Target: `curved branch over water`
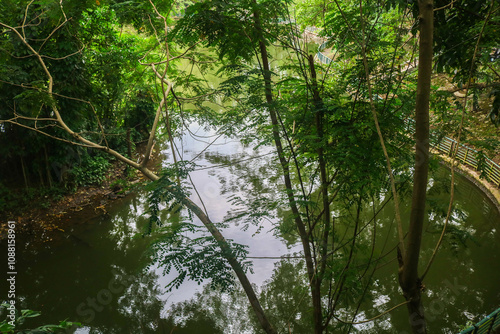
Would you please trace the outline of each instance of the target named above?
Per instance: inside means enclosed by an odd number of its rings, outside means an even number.
[[[261,325],[266,333],[273,334],[276,332],[268,320],[262,308],[255,292],[241,264],[236,257],[230,245],[223,236],[210,219],[197,204],[188,198],[179,198],[179,201],[195,214],[209,231],[220,247],[225,258],[229,263],[237,276]],[[144,176],[153,181],[157,181],[160,177],[146,167],[144,163],[139,164],[126,157],[107,146],[103,146],[85,138],[70,128],[64,120],[53,98],[56,94],[53,93],[54,80],[41,54],[34,49],[23,35],[15,28],[4,23],[0,22],[1,26],[13,32],[37,59],[48,79],[48,87],[47,92],[51,98],[52,102],[51,108],[54,114],[56,123],[67,133],[73,137],[81,145],[106,152],[120,161],[142,172]],[[157,122],[153,126],[150,136],[147,150],[151,150],[151,143],[154,138]],[[161,110],[161,103],[156,114],[158,119]],[[171,90],[171,85],[166,92],[168,94]],[[67,21],[67,18],[60,26],[64,25]],[[26,11],[30,8],[28,4]],[[78,144],[71,141],[71,144]],[[34,128],[27,127],[30,129],[35,130]],[[24,24],[22,28],[24,33]],[[165,95],[162,101],[166,99]]]

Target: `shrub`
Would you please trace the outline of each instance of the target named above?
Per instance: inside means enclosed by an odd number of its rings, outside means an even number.
[[[72,182],[76,187],[81,186],[97,184],[101,183],[105,179],[107,171],[108,171],[111,165],[109,161],[105,158],[99,155],[93,156],[86,155],[82,157],[81,162],[73,167],[71,171],[72,178]]]

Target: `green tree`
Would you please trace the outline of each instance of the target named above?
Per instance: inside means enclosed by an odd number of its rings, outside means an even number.
[[[414,332],[426,332],[421,297],[422,277],[418,272],[428,170],[430,80],[433,61],[432,21],[442,12],[435,13],[430,0],[409,5],[402,1],[377,2],[309,1],[302,3],[302,11],[308,13],[303,22],[293,23],[290,1],[266,0],[209,0],[185,3],[166,1],[110,1],[108,6],[68,4],[79,10],[76,15],[82,32],[50,38],[42,49],[38,43],[53,31],[63,31],[69,22],[65,5],[40,16],[50,22],[45,30],[39,31],[24,22],[25,13],[41,13],[26,7],[15,16],[2,18],[2,46],[10,52],[2,53],[8,64],[18,61],[11,53],[15,50],[24,50],[18,56],[29,56],[21,65],[35,70],[17,72],[13,65],[4,72],[13,73],[7,80],[12,88],[5,100],[11,104],[15,96],[23,105],[17,116],[4,112],[0,126],[14,133],[19,126],[74,144],[104,152],[142,173],[153,182],[149,189],[152,221],[161,224],[164,220],[159,208],[165,204],[176,213],[182,207],[197,216],[212,236],[185,241],[181,232],[197,229],[188,219],[169,223],[163,239],[154,246],[167,271],[174,266],[181,274],[171,285],[175,287],[187,277],[198,281],[210,276],[214,283],[227,288],[232,284],[231,269],[236,274],[263,330],[273,334],[286,325],[278,312],[268,317],[246,275],[245,248],[225,239],[204,208],[191,201],[189,184],[184,181],[194,165],[180,159],[173,142],[177,125],[196,115],[204,125],[222,128],[225,134],[238,133],[244,142],[255,146],[272,144],[276,150],[275,189],[266,195],[256,194],[245,200],[235,197],[233,202],[248,206],[248,212],[231,214],[226,221],[256,222],[273,210],[281,219],[278,229],[296,232],[291,238],[300,240],[304,255],[305,281],[308,286],[310,316],[315,333],[350,330],[361,304],[372,286],[372,276],[384,255],[376,253],[377,204],[381,198],[394,197],[397,213],[399,196],[408,190],[411,170],[415,171],[409,234],[404,242],[403,222],[398,218],[400,284],[408,307]],[[328,65],[316,64],[313,53],[301,41],[300,23],[323,25],[324,32],[329,38],[328,49],[335,61]],[[148,136],[144,159],[138,163],[121,153],[119,140],[112,137],[134,127]],[[147,165],[162,120],[165,140],[170,141],[175,163],[156,174]],[[218,56],[219,73],[227,79],[217,89],[207,89],[204,80],[192,77],[194,69],[204,73],[214,61],[206,49]],[[82,76],[87,90],[69,89],[64,98],[58,82],[71,84],[75,78],[58,68],[58,61],[67,61],[62,63]],[[277,44],[288,53],[288,60],[279,66],[274,65],[272,46]],[[43,51],[59,39],[66,49],[57,50],[56,59],[47,58]],[[414,116],[416,121],[416,141],[407,136],[405,120]],[[210,109],[207,102],[221,102],[233,102],[231,107]],[[190,63],[188,72],[176,68],[175,63],[180,60]],[[340,316],[339,309],[353,311],[349,321]],[[191,102],[198,111],[189,114],[182,106]],[[266,308],[272,309],[273,296],[267,290]],[[418,50],[418,77],[412,72]],[[363,212],[364,203],[372,203],[372,212]],[[31,93],[18,85],[30,81]],[[68,62],[72,51],[81,62]],[[44,121],[54,132],[36,126]],[[25,30],[38,37],[35,41],[25,36]],[[135,58],[139,60],[146,76],[136,67]],[[174,22],[172,13],[186,13]],[[420,25],[415,27],[413,14],[418,16]],[[303,322],[296,322],[293,327],[302,328]],[[417,157],[411,158],[414,143]],[[136,32],[128,33],[131,23]],[[203,313],[199,320],[209,321]],[[72,102],[78,107],[69,111]],[[294,270],[283,265],[282,270]]]
[[[356,271],[352,268],[359,259],[355,251],[361,223],[361,202],[379,194],[381,187],[386,186],[382,150],[376,145],[377,133],[372,123],[365,76],[362,59],[350,60],[359,50],[345,48],[344,52],[348,65],[339,70],[342,76],[336,86],[325,88],[331,82],[319,77],[311,54],[296,46],[299,36],[294,25],[278,23],[290,21],[287,9],[282,2],[250,2],[208,1],[189,8],[187,16],[179,21],[177,31],[181,40],[195,41],[200,36],[207,37],[202,42],[215,48],[229,64],[226,68],[231,78],[223,85],[230,92],[238,92],[243,96],[248,96],[247,104],[252,113],[249,117],[260,130],[266,134],[263,140],[274,143],[280,166],[286,204],[290,212],[288,219],[293,222],[303,248],[310,293],[315,333],[321,333],[329,327],[339,303],[344,300],[347,287],[355,285]],[[352,241],[339,246],[339,223],[332,215],[332,204],[340,192],[344,200],[338,201],[356,212],[352,221],[342,220],[354,224],[348,233],[353,233]],[[281,69],[271,68],[269,45],[276,42],[291,50],[292,65],[281,67],[292,72],[276,85],[276,72]],[[394,105],[401,104],[401,100],[387,98],[379,106],[385,122],[383,130],[386,134],[402,125],[401,114],[386,112]],[[227,34],[223,34],[226,28],[236,32],[245,31],[246,38],[238,43],[238,47],[231,50],[232,42]],[[260,67],[256,71],[243,65],[243,61],[250,62],[251,47]],[[375,88],[388,95],[391,85],[380,79],[381,84]],[[392,135],[391,152],[403,152],[396,149],[402,138]],[[403,51],[395,47],[383,56],[390,58]],[[394,40],[389,40],[385,43],[375,44],[381,50]],[[397,110],[406,113],[410,108],[406,106]],[[222,6],[231,6],[232,10],[224,12]],[[376,69],[376,60],[371,60],[371,68]],[[332,281],[337,282],[334,290],[329,286]],[[388,67],[395,73],[393,61]],[[267,128],[257,126],[267,121]],[[330,300],[325,307],[321,299]],[[359,160],[368,162],[358,167]]]
[[[146,166],[152,150],[160,116],[167,105],[167,100],[171,99],[172,85],[167,75],[169,71],[171,61],[182,56],[182,51],[176,56],[170,52],[171,45],[168,39],[165,44],[160,42],[158,52],[143,62],[154,74],[160,82],[161,90],[160,94],[161,98],[150,132],[144,160],[138,163],[130,159],[110,147],[105,131],[99,121],[99,114],[92,115],[96,122],[100,124],[96,140],[92,133],[88,134],[81,128],[81,124],[66,120],[66,106],[63,101],[69,97],[57,93],[58,83],[46,55],[41,47],[28,38],[24,32],[32,27],[27,18],[38,12],[30,10],[31,2],[25,6],[21,19],[11,18],[0,23],[3,36],[7,36],[9,41],[15,41],[36,64],[35,67],[44,78],[43,84],[29,91],[34,91],[44,98],[42,104],[37,103],[47,110],[45,117],[34,115],[28,118],[16,115],[12,118],[4,117],[1,122],[2,126],[11,124],[18,125],[16,121],[20,118],[29,122],[24,127],[43,134],[55,139],[105,152],[120,161],[142,172],[144,176],[152,181],[157,181],[156,193],[164,201],[181,204],[200,219],[212,236],[210,242],[219,248],[218,255],[222,256],[234,271],[242,286],[263,328],[269,333],[274,333],[261,307],[254,290],[245,273],[245,269],[237,256],[242,254],[236,252],[203,210],[191,200],[183,190],[174,182],[170,181],[168,173],[161,177],[157,175]],[[151,25],[151,31],[158,32],[157,27],[163,27],[164,38],[168,38],[168,21],[172,3],[168,2],[162,2],[163,7],[157,7],[150,1],[150,9],[157,17]],[[55,15],[53,11],[37,13],[42,19],[47,15],[54,15],[56,19],[52,23],[52,31],[61,31],[70,21],[64,6],[60,2],[60,12]],[[38,120],[58,128],[64,135],[58,136],[39,129],[37,125]],[[51,42],[50,37],[52,33],[45,35],[41,32],[42,36],[38,36],[39,43]],[[69,59],[72,54],[65,54],[53,61]],[[86,102],[81,99],[70,96],[69,101]],[[168,131],[169,114],[167,108],[165,116]]]
[[[499,96],[498,89],[500,77],[497,51],[500,40],[498,36],[498,24],[499,20],[498,9],[499,4],[495,1],[459,1],[451,5],[443,1],[435,1],[435,28],[434,32],[435,38],[435,64],[436,72],[445,74],[454,87],[451,93],[460,90],[465,93],[466,97],[461,99],[457,99],[457,109],[468,108],[476,112],[480,110],[479,99],[486,99],[490,98],[494,101],[490,109],[485,111],[490,121],[495,125],[499,124],[499,110],[498,106]],[[466,139],[465,131],[462,131],[460,140]],[[459,131],[452,131],[453,135],[457,136]],[[449,94],[447,98],[452,99],[453,95]],[[461,119],[460,112],[457,118]],[[478,117],[477,113],[472,117]],[[442,119],[447,122],[446,117]]]
[[[128,147],[126,140],[116,135],[132,129],[132,139],[141,140],[140,133],[144,136],[144,128],[151,125],[154,117],[153,96],[153,87],[137,69],[139,53],[148,48],[153,39],[143,39],[128,33],[120,34],[117,28],[117,19],[114,11],[106,4],[97,5],[95,1],[79,2],[67,1],[63,7],[50,1],[20,1],[9,3],[2,2],[1,6],[6,6],[1,15],[1,21],[10,26],[17,26],[19,22],[29,22],[22,31],[34,48],[40,52],[54,79],[58,83],[53,89],[60,99],[58,103],[65,111],[69,126],[78,128],[95,140],[108,141],[122,152]],[[0,68],[1,86],[2,119],[12,120],[3,124],[0,136],[2,152],[7,159],[2,160],[2,182],[6,183],[23,178],[26,187],[53,186],[59,182],[63,184],[72,183],[68,176],[82,158],[94,159],[95,153],[83,147],[68,154],[65,143],[52,141],[49,136],[60,137],[65,140],[70,140],[66,133],[52,124],[43,124],[37,128],[47,136],[39,136],[25,128],[35,119],[50,118],[50,99],[44,91],[48,88],[44,73],[34,57],[16,37],[4,30],[2,34],[0,56],[3,62]],[[68,20],[62,26],[59,20],[64,14]],[[99,139],[99,134],[105,131],[108,135]],[[35,42],[36,37],[44,37]]]

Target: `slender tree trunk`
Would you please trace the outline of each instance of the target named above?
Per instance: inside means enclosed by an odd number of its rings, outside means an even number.
[[[326,256],[328,248],[328,242],[331,230],[333,230],[333,226],[330,226],[330,203],[328,195],[328,186],[329,182],[328,179],[326,163],[324,155],[324,148],[323,144],[324,136],[324,103],[320,96],[317,81],[317,75],[315,69],[314,56],[310,55],[308,59],[311,77],[311,88],[313,95],[313,100],[315,108],[315,115],[317,134],[318,139],[317,140],[318,146],[317,150],[321,184],[321,192],[323,208],[323,225],[324,230],[322,247],[321,251],[321,262],[319,274],[319,280],[323,280],[323,276],[326,266]]]
[[[421,297],[421,283],[418,273],[418,267],[424,218],[425,214],[426,194],[428,179],[429,147],[429,105],[433,52],[433,0],[418,0],[419,10],[420,31],[418,77],[415,123],[416,131],[416,155],[413,192],[409,231],[407,237],[407,246],[400,265],[400,283],[404,296],[408,300],[409,319],[413,333],[427,333],[426,324]]]
[[[45,183],[43,177],[42,169],[38,169],[39,178],[40,182],[40,184],[44,189],[45,187]]]
[[[268,55],[260,19],[260,14],[257,6],[257,2],[254,0],[254,22],[259,38],[259,45],[262,64],[262,69],[265,85],[265,95],[273,128],[272,133],[279,158],[283,171],[285,186],[291,210],[302,242],[312,297],[313,308],[314,330],[314,334],[321,334],[323,329],[322,320],[321,292],[320,287],[321,283],[317,275],[312,254],[309,238],[305,225],[301,218],[294,196],[289,167],[283,148],[279,132],[279,121],[274,106],[274,101],[272,93],[272,83]]]
[[[131,130],[129,126],[127,129],[126,135],[127,145],[127,150],[128,156],[131,160],[132,158],[131,139]]]
[[[217,241],[225,256],[238,278],[242,286],[257,317],[259,322],[266,333],[271,334],[275,334],[276,332],[267,318],[263,309],[262,308],[257,296],[240,263],[236,257],[235,257],[233,252],[226,240],[202,210],[202,209],[189,199],[185,198],[182,203],[193,212],[202,222],[212,235]]]
[[[311,88],[313,97],[313,101],[315,109],[315,116],[317,136],[318,137],[317,142],[318,146],[317,150],[318,156],[318,162],[320,174],[321,187],[320,185],[323,208],[323,238],[320,253],[321,253],[319,271],[317,275],[315,290],[320,291],[324,275],[326,269],[328,246],[331,231],[334,231],[334,227],[331,221],[330,203],[328,193],[328,185],[329,185],[326,162],[324,155],[324,148],[323,144],[324,136],[324,104],[322,98],[320,97],[314,61],[314,56],[310,55],[308,59],[311,78]],[[316,297],[320,299],[321,295]],[[333,249],[333,244],[331,246]]]
[[[44,150],[45,162],[45,166],[47,177],[48,183],[50,188],[52,188],[53,184],[52,183],[52,179],[50,170],[49,165],[47,150],[45,144],[44,146]]]
[[[28,176],[27,178],[27,173],[23,157],[21,155],[20,160],[21,158],[21,164],[23,176],[26,190],[28,191],[29,187]]]

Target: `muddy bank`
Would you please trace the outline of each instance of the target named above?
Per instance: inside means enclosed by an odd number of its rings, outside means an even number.
[[[59,232],[63,232],[68,225],[75,222],[82,223],[101,215],[106,214],[107,210],[106,208],[112,200],[124,196],[128,190],[121,186],[116,185],[116,180],[123,180],[125,173],[125,166],[115,161],[105,180],[102,184],[95,186],[87,186],[79,188],[76,192],[65,195],[58,201],[52,201],[47,208],[41,207],[36,199],[32,206],[24,209],[19,213],[4,213],[0,227],[0,238],[2,239],[6,236],[7,228],[7,221],[16,221],[16,234],[36,241],[43,242],[51,241]]]
[[[125,197],[139,187],[145,179],[140,172],[134,171],[130,174],[126,165],[118,161],[113,161],[112,166],[108,172],[106,178],[101,184],[97,185],[80,187],[73,193],[64,195],[60,200],[53,201],[44,209],[36,199],[33,205],[17,213],[2,213],[0,219],[0,241],[6,237],[8,229],[7,225],[8,221],[16,221],[16,234],[33,242],[49,242],[58,239],[67,228],[74,224],[83,224],[97,217],[107,214],[108,208],[117,199]],[[161,158],[158,151],[154,149],[147,166],[152,170],[156,170]],[[143,160],[144,145],[138,145],[135,160]]]

